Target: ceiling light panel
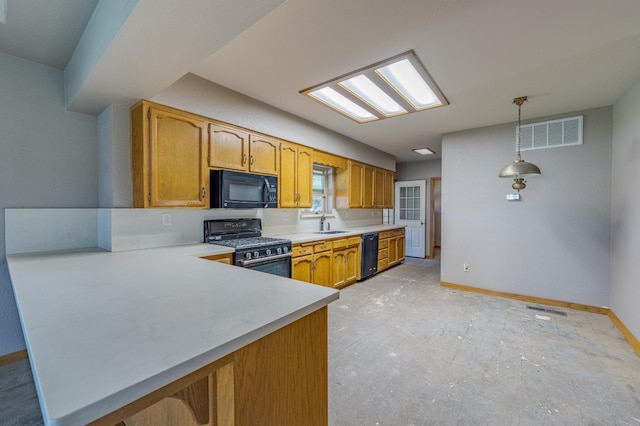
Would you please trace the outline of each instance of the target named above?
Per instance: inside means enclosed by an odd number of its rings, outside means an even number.
[[[432,155],[436,153],[430,149],[426,147],[424,148],[422,148],[412,149],[412,151],[420,155]]]
[[[331,87],[324,87],[320,89],[310,92],[309,95],[342,113],[359,122],[364,122],[376,120],[379,118],[339,93]]]
[[[407,113],[407,110],[402,107],[366,76],[362,74],[347,80],[337,83],[348,90],[353,94],[386,116],[390,116]]]
[[[302,91],[299,93],[309,96],[360,123],[369,122],[441,106],[449,104],[413,52],[413,50],[369,66]]]
[[[400,94],[417,110],[421,110],[438,106],[442,106],[442,102],[438,98],[434,92],[408,59],[404,59],[377,69],[376,72],[380,74],[384,80]]]

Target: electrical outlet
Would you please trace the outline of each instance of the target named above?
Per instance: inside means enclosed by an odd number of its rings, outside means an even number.
[[[464,263],[463,267],[463,271],[465,272],[469,272],[470,268],[468,263]]]
[[[283,220],[286,221],[288,220],[288,212],[286,211],[284,211],[282,215]]]
[[[171,213],[163,213],[162,216],[162,220],[163,226],[172,226],[172,217]]]

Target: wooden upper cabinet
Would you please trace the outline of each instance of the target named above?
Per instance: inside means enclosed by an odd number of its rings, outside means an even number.
[[[242,130],[231,126],[227,126],[211,123],[209,130],[209,167],[243,171],[247,171],[249,163],[249,136],[248,132]]]
[[[279,195],[281,208],[307,208],[312,206],[312,184],[313,162],[313,149],[296,144],[285,142],[281,142],[280,147],[280,163]]]
[[[206,122],[199,117],[146,102],[140,102],[131,109],[133,207],[198,207],[203,208],[208,206],[208,179],[206,159]]]
[[[363,194],[363,208],[374,208],[375,186],[375,173],[376,169],[374,167],[367,165],[364,166],[363,182],[363,186],[362,190]]]
[[[298,146],[297,167],[297,180],[298,202],[298,207],[303,208],[308,208],[312,207],[313,197],[312,185],[313,181],[313,149],[302,146]]]
[[[384,208],[390,209],[394,207],[394,190],[395,184],[394,177],[394,173],[388,170],[384,170]]]
[[[209,132],[209,166],[213,168],[242,171],[272,175],[277,175],[279,171],[280,140],[255,134],[234,126],[211,122]]]
[[[348,171],[349,175],[348,186],[348,201],[349,199],[348,208],[354,208],[363,207],[363,190],[364,168],[364,164],[353,161],[349,161],[349,167]]]
[[[278,175],[280,168],[280,141],[276,139],[264,136],[251,134],[249,138],[250,142],[249,154],[249,172],[273,175]]]
[[[376,168],[374,174],[374,208],[384,208],[385,204],[384,195],[384,185],[385,171],[382,169]]]

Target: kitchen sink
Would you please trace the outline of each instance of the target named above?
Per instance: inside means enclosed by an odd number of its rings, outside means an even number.
[[[342,230],[328,230],[326,231],[318,231],[313,233],[318,234],[337,234],[346,233],[350,231]]]

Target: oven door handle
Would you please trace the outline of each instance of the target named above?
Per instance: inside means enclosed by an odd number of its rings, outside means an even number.
[[[263,181],[263,196],[264,208],[268,207],[270,190],[270,185],[268,179],[265,177]]]
[[[239,260],[238,263],[242,266],[247,266],[254,265],[258,263],[267,263],[271,261],[276,260],[287,258],[292,256],[292,252],[288,252],[290,253],[287,253],[271,256],[265,258],[261,258],[249,260]]]

